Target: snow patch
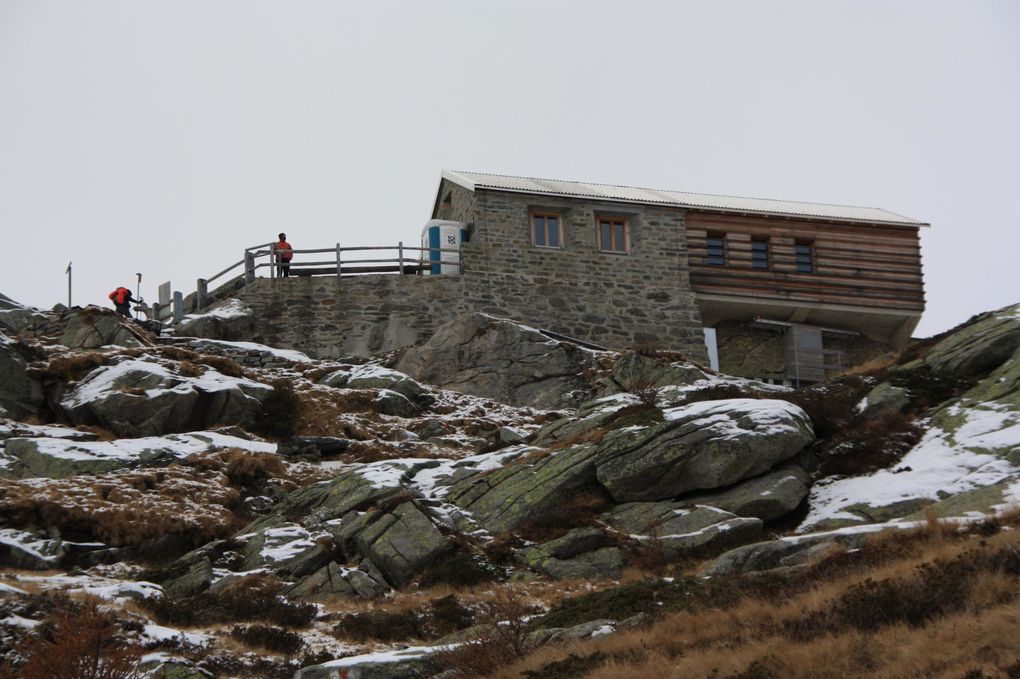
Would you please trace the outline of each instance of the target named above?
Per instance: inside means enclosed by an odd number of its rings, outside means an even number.
[[[881,470],[865,476],[820,481],[811,488],[810,511],[799,530],[803,531],[823,521],[844,518],[861,519],[845,509],[858,503],[879,507],[910,499],[925,499],[938,500],[943,494],[955,494],[996,484],[1020,474],[1020,469],[991,451],[1006,452],[1020,447],[1020,414],[985,404],[981,407],[964,408],[954,405],[947,411],[948,415],[963,417],[963,422],[954,433],[933,427],[903,458],[895,470]]]

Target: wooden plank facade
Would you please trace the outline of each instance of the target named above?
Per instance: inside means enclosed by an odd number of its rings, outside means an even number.
[[[837,304],[921,312],[925,308],[918,228],[909,226],[825,223],[785,218],[745,217],[689,212],[686,218],[691,284],[696,293],[813,303]],[[724,239],[724,261],[720,264],[709,264],[707,239],[711,237]],[[810,271],[798,270],[795,251],[796,244],[808,246],[811,252]],[[752,258],[752,240],[765,244],[767,260],[757,268]]]
[[[902,349],[920,319],[925,304],[918,224],[870,223],[762,215],[741,215],[691,210],[685,216],[691,284],[706,328],[725,321],[767,319],[854,331],[883,344]]]

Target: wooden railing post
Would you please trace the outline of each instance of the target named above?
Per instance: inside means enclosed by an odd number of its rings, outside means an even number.
[[[206,298],[208,293],[207,282],[205,279],[200,278],[197,280],[196,301],[196,313],[204,307]]]
[[[403,244],[401,240],[398,244],[398,267],[400,275],[404,275],[404,267],[403,263],[404,259],[403,254]]]
[[[275,279],[276,275],[277,265],[277,259],[276,246],[274,243],[270,248],[270,253],[269,257],[270,265],[270,277]]]
[[[341,277],[341,247],[338,242],[336,245],[336,270],[337,280],[339,284]]]

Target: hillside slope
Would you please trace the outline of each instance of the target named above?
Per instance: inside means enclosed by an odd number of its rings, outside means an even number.
[[[83,615],[102,618],[105,637],[84,645],[138,664],[148,676],[324,676],[415,676],[487,674],[523,655],[546,676],[579,676],[621,663],[649,676],[662,660],[622,651],[588,650],[577,670],[549,668],[570,654],[564,643],[583,638],[650,639],[679,623],[669,615],[690,607],[736,611],[743,605],[781,609],[768,591],[798,596],[824,586],[833,598],[880,595],[837,593],[832,583],[941,558],[959,581],[995,579],[994,605],[1011,606],[1017,577],[1003,515],[1020,495],[1020,306],[983,314],[950,334],[913,346],[898,362],[797,391],[719,375],[678,355],[588,351],[515,323],[485,316],[458,318],[422,348],[364,363],[312,360],[298,352],[217,338],[243,336],[246,310],[230,302],[161,338],[98,308],[44,313],[12,305],[0,311],[0,647],[13,673],[43,662],[39,634],[71,656]],[[743,668],[721,664],[682,676],[786,676],[790,668],[751,651]],[[937,518],[969,522],[989,537],[986,557],[961,556]],[[798,625],[778,612],[752,636],[777,639],[776,626]],[[944,613],[958,615],[989,603],[968,589],[966,602]],[[850,623],[825,621],[834,634],[864,633]],[[683,645],[663,656],[671,663],[691,650]],[[1016,661],[996,654],[989,667]],[[907,624],[927,625],[943,612]]]

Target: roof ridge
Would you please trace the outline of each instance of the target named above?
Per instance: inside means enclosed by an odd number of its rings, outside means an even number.
[[[469,175],[538,181],[562,182],[594,186],[609,187],[678,194],[709,196],[719,198],[731,198],[735,199],[791,203],[807,205],[854,208],[861,208],[879,210],[912,221],[916,221],[911,218],[890,211],[880,207],[855,204],[799,200],[720,193],[713,193],[697,191],[687,191],[675,189],[664,189],[623,184],[613,184],[605,182],[598,182],[540,177],[459,170],[449,170],[460,175]]]

